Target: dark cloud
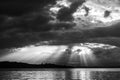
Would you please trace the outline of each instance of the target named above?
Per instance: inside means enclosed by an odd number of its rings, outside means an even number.
[[[0,25],[0,44],[3,44],[0,48],[2,48],[14,46],[23,45],[23,44],[25,45],[30,44],[34,42],[39,42],[43,40],[48,40],[56,38],[53,36],[59,35],[55,33],[50,33],[50,31],[57,30],[63,30],[63,29],[65,30],[71,28],[72,28],[73,25],[68,23],[60,23],[52,24],[48,23],[51,18],[49,17],[47,13],[37,12],[36,13],[32,14],[34,13],[27,14],[19,17],[11,17],[11,19],[7,19],[10,17],[6,16],[2,16],[1,18],[1,22],[2,21]]]
[[[80,6],[84,3],[84,0],[80,0],[82,1],[76,1],[71,4],[70,8],[65,7],[61,9],[58,13],[57,18],[58,19],[61,21],[72,21],[73,19],[72,15],[78,8]]]
[[[29,31],[36,32],[44,32],[54,30],[60,30],[64,28],[65,29],[67,29],[72,28],[70,27],[74,25],[67,23],[57,23],[53,24],[49,23],[49,20],[52,19],[48,16],[44,15],[44,13],[42,14],[37,14],[35,15],[31,14],[27,15],[29,14],[20,17],[14,18],[11,20],[6,21],[6,19],[0,27],[1,32],[10,31],[8,30],[15,29],[19,29],[25,32],[31,32]]]
[[[74,30],[73,28],[74,24],[66,23],[64,21],[70,21],[74,18],[72,18],[72,13],[76,11],[76,9],[84,2],[75,2],[69,7],[71,8],[62,8],[59,12],[57,17],[61,22],[62,20],[64,22],[52,24],[48,23],[51,18],[42,7],[46,5],[47,4],[52,2],[49,0],[42,1],[38,0],[38,1],[36,0],[32,1],[32,0],[28,2],[26,1],[7,1],[5,4],[5,1],[0,1],[0,40],[0,44],[3,44],[0,48],[4,46],[8,46],[17,45],[16,43],[20,43],[28,44],[32,42],[38,42],[44,40],[59,40],[59,41],[68,43],[71,42],[80,42],[86,40],[90,38],[109,37],[120,37],[120,28],[119,24],[108,27],[92,29],[84,30],[78,30],[80,29]],[[21,10],[23,11],[18,12],[18,14],[16,13],[17,11],[14,9]],[[54,3],[54,0],[53,1]],[[4,4],[6,5],[3,5]],[[12,5],[14,6],[11,6]]]
[[[28,0],[30,1],[22,0],[0,0],[0,14],[4,15],[15,16],[20,16],[27,13],[38,10],[42,10],[42,8],[48,4],[56,3],[55,2],[55,0]]]
[[[98,28],[96,29],[90,31],[93,31],[95,34],[94,33],[95,37],[120,37],[120,23],[107,27]]]
[[[72,11],[68,8],[64,7],[66,8],[62,8],[58,13],[57,18],[58,19],[61,21],[72,21],[73,17],[72,16]]]
[[[117,39],[118,41],[110,39],[111,38],[105,39],[99,39],[98,41],[97,38],[104,37],[102,38],[109,37],[120,37],[119,29],[120,30],[119,24],[113,26],[101,28],[92,29],[84,30],[79,30],[81,29],[76,30],[72,30],[73,26],[74,26],[73,24],[65,23],[60,23],[52,24],[48,23],[50,17],[45,15],[41,13],[41,14],[34,15],[31,13],[32,14],[22,16],[20,17],[16,17],[10,20],[6,21],[7,19],[7,17],[0,18],[7,22],[4,22],[0,27],[0,42],[1,44],[4,43],[4,46],[10,46],[14,45],[14,46],[18,44],[19,42],[22,46],[22,43],[26,44],[30,44],[32,42],[38,42],[44,40],[57,40],[63,42],[62,44],[67,43],[71,43],[76,42],[74,43],[86,41],[96,42],[101,41],[101,43],[106,43],[113,44],[119,46],[119,44],[117,45],[120,39]],[[113,43],[111,42],[116,41]],[[60,30],[59,31],[55,31],[58,30]],[[60,31],[61,29],[61,32],[58,32]],[[109,41],[104,41],[107,40]],[[95,37],[96,39],[94,39]],[[1,47],[3,47],[2,45]],[[54,32],[51,32],[52,31]]]

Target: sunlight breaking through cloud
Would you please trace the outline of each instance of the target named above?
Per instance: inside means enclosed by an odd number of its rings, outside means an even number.
[[[70,64],[70,65],[72,64],[73,66],[77,64],[77,65],[79,64],[83,66],[96,65],[98,65],[95,63],[99,63],[97,61],[96,54],[95,56],[94,51],[93,49],[97,48],[106,49],[104,50],[109,49],[113,49],[118,47],[106,44],[94,43],[80,43],[76,44],[73,44],[71,48],[69,46],[71,45],[45,45],[33,46],[35,45],[28,46],[21,48],[13,49],[9,51],[11,52],[5,55],[0,58],[0,61],[5,61],[16,62],[20,62],[32,64],[50,63],[56,64],[58,63],[63,64],[67,64],[65,65]],[[65,51],[68,49],[69,49],[69,53]]]
[[[47,46],[36,46],[38,47],[34,46],[29,46],[21,48],[16,49],[13,51],[16,51],[8,54],[9,55],[3,56],[5,57],[0,59],[0,60],[5,61],[3,60],[8,61],[12,61],[23,62],[33,64],[39,64],[44,63],[44,61],[47,63],[46,61],[50,56],[53,57],[54,57],[55,54],[64,52],[67,47],[68,46],[61,46],[63,45],[59,46],[49,46],[45,45]],[[55,61],[58,56],[59,58],[59,55],[57,56],[50,61],[51,63],[51,61],[54,62]],[[54,56],[51,56],[52,54]],[[49,61],[48,62],[49,64]]]
[[[72,53],[74,54],[78,54],[80,58],[79,57],[80,61],[81,64],[86,66],[90,63],[96,63],[97,59],[96,59],[94,54],[92,53],[94,53],[90,48],[81,46],[74,46],[72,49]]]

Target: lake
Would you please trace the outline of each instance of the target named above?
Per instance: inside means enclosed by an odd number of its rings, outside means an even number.
[[[109,69],[95,68],[97,69],[89,68],[84,69],[82,68],[83,69],[79,68],[64,69],[62,68],[63,69],[48,68],[50,69],[46,68],[42,69],[43,68],[37,69],[35,68],[31,69],[33,68],[28,69],[30,68],[26,69],[28,68],[20,69],[21,68],[17,69],[0,69],[0,80],[120,80],[120,69]]]

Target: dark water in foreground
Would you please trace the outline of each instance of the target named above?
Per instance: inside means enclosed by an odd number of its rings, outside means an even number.
[[[13,70],[8,69],[4,69],[0,71],[0,80],[120,80],[120,69],[79,69],[75,68],[77,69],[11,69]]]

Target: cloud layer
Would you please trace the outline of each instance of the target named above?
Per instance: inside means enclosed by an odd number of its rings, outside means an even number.
[[[48,12],[48,8],[44,8],[50,4],[52,5],[56,4],[56,1],[54,0],[46,0],[42,1],[38,0],[22,1],[18,0],[18,1],[13,0],[11,1],[4,0],[0,1],[0,39],[0,43],[4,45],[0,47],[7,46],[16,45],[20,42],[21,43],[28,43],[29,45],[29,41],[32,42],[37,42],[46,40],[59,40],[65,42],[79,42],[83,40],[84,39],[92,38],[107,37],[120,37],[119,32],[120,29],[119,24],[114,25],[109,27],[103,28],[90,29],[86,30],[82,30],[79,28],[75,28],[75,25],[72,23],[71,22],[73,19],[72,15],[76,10],[84,1],[84,0],[80,2],[81,1],[76,0],[74,3],[74,1],[70,1],[73,3],[70,5],[70,8],[64,7],[59,11],[56,18],[62,22],[56,23],[49,23],[49,21],[53,19]],[[80,27],[81,27],[81,25],[77,26]],[[67,23],[68,22],[70,23]]]

